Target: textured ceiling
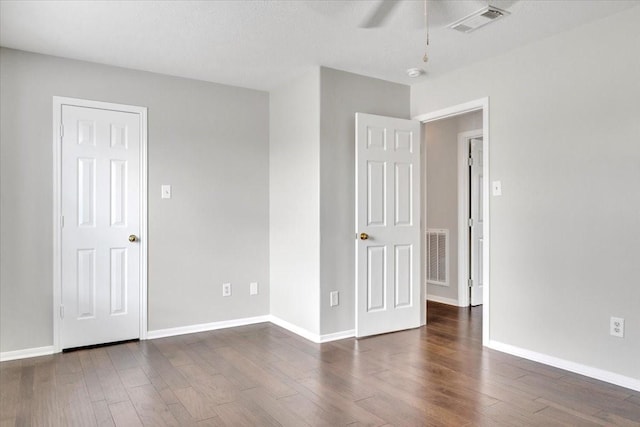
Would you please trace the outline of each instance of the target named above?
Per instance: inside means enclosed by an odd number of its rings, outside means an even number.
[[[417,82],[406,77],[405,70],[411,67],[421,67],[424,41],[422,1],[404,0],[394,8],[384,27],[369,29],[359,27],[378,5],[379,0],[251,1],[4,1],[0,1],[0,46],[184,77],[265,90],[270,90],[315,66],[321,65],[407,84]],[[640,5],[640,1],[594,0],[492,0],[490,4],[510,10],[510,16],[470,34],[462,34],[446,28],[448,24],[486,5],[486,0],[430,0],[432,31],[429,63],[424,67],[428,73],[418,80],[446,72],[605,16]]]

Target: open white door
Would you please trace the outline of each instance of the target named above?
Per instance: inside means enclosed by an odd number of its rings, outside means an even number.
[[[420,205],[420,164],[421,122],[360,113],[356,113],[356,325],[356,336],[360,337],[419,327],[422,301],[420,294]]]
[[[483,304],[483,184],[483,142],[482,138],[475,138],[470,141],[470,147],[472,162],[470,170],[471,225],[471,278],[472,280],[470,289],[471,293],[470,297],[471,305],[474,306]]]

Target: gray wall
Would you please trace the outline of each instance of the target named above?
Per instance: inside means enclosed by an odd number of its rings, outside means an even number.
[[[272,92],[270,98],[270,233],[271,314],[313,334],[319,334],[320,246],[320,144],[320,69],[316,69]]]
[[[355,112],[362,112],[407,118],[409,114],[409,87],[327,68],[321,67],[273,91],[270,98],[270,135],[271,311],[273,315],[313,334],[327,334],[354,329],[355,290],[354,249],[355,191]],[[340,292],[340,304],[334,308],[329,306],[329,293],[335,290]]]
[[[435,296],[454,300],[458,300],[458,240],[459,236],[458,225],[458,171],[459,167],[458,156],[459,151],[458,134],[463,132],[482,129],[482,111],[477,111],[459,116],[427,123],[423,126],[427,158],[426,166],[427,228],[448,229],[450,242],[449,251],[449,286],[443,286],[432,284],[427,284],[427,296]]]
[[[355,113],[359,112],[403,118],[409,118],[409,107],[410,91],[408,86],[323,67],[321,72],[320,151],[320,225],[321,234],[320,265],[320,299],[321,333],[326,334],[354,329],[355,321],[355,240]],[[329,293],[335,290],[340,291],[340,305],[335,307],[329,306]]]
[[[149,326],[151,330],[267,314],[269,310],[268,219],[268,142],[269,94],[262,92],[16,51],[2,48],[0,52],[1,191],[0,220],[0,352],[52,345],[52,95],[67,96],[148,107],[149,139]],[[160,184],[173,185],[173,199],[160,200]],[[228,281],[233,283],[233,297],[222,299],[221,284]],[[259,296],[249,297],[250,281],[258,281],[261,287]]]
[[[417,115],[487,96],[490,100],[490,180],[502,180],[503,196],[490,198],[491,242],[490,336],[492,340],[635,378],[640,378],[640,261],[640,80],[639,30],[640,6],[628,10],[437,78],[430,78],[411,88],[411,112]],[[622,339],[609,336],[609,316],[626,318],[626,336]]]

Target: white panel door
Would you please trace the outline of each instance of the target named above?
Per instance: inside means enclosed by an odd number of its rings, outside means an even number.
[[[356,117],[356,324],[356,336],[359,337],[418,327],[421,323],[420,270],[420,122],[358,113]]]
[[[140,118],[138,114],[110,110],[62,105],[63,128],[61,188],[63,224],[61,233],[62,251],[62,306],[61,349],[139,338],[140,308],[140,250],[137,238],[140,228],[140,157],[141,138]]]
[[[471,235],[471,271],[472,285],[470,289],[471,295],[471,305],[475,306],[483,304],[483,195],[483,143],[482,138],[475,138],[470,141],[472,162],[470,177],[471,187],[470,195],[471,201],[471,216],[472,220]]]

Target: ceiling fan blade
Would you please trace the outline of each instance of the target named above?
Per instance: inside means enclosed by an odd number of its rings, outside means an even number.
[[[382,26],[391,14],[392,12],[400,2],[402,0],[381,0],[378,5],[372,13],[361,23],[360,28],[373,28]]]

